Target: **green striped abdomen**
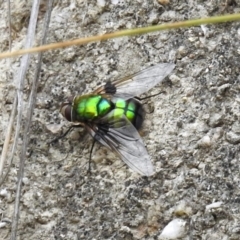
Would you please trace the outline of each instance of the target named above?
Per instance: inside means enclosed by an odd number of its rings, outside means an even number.
[[[144,111],[142,106],[138,100],[132,99],[125,100],[123,99],[118,98],[113,101],[115,105],[115,109],[110,112],[110,118],[114,119],[114,120],[122,118],[123,115],[125,115],[128,119],[135,127],[136,129],[140,129],[142,125],[144,118]]]

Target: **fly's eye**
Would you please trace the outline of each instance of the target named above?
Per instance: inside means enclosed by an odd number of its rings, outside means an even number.
[[[62,103],[60,110],[60,111],[63,116],[64,117],[69,121],[71,122],[72,120],[71,114],[72,112],[72,108],[71,103],[67,102],[68,103]]]

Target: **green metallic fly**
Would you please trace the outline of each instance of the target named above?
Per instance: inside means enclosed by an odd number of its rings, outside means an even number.
[[[90,154],[90,160],[94,144],[97,141],[118,153],[122,160],[133,170],[144,176],[150,176],[154,174],[154,168],[143,142],[138,132],[141,127],[144,120],[145,113],[139,98],[135,97],[147,91],[163,80],[165,77],[171,73],[175,66],[173,63],[161,63],[119,80],[108,82],[91,93],[86,95],[78,95],[69,98],[67,102],[62,103],[60,111],[63,116],[69,121],[73,123],[73,127],[83,126],[94,139]]]

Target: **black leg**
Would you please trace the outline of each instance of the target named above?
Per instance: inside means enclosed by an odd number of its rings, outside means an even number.
[[[97,139],[93,138],[92,146],[91,147],[89,161],[88,174],[91,174],[91,165],[92,153],[94,146],[96,142],[96,140]]]
[[[50,144],[56,142],[60,139],[64,138],[68,133],[72,131],[72,129],[76,128],[83,127],[82,125],[74,125],[70,126],[66,132],[59,136],[54,139],[47,144]]]
[[[153,97],[159,95],[166,92],[162,91],[160,92],[159,93],[148,96],[147,96],[143,98],[137,97],[133,97],[136,98],[137,100],[141,100],[139,101],[143,100]]]

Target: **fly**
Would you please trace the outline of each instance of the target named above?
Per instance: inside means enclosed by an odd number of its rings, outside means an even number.
[[[141,127],[144,120],[145,113],[142,105],[140,101],[141,100],[135,97],[149,90],[162,81],[165,77],[171,73],[175,66],[173,63],[161,63],[116,81],[108,82],[91,93],[86,95],[77,95],[69,98],[67,102],[62,103],[60,111],[63,116],[69,121],[73,123],[72,127],[83,126],[93,138],[93,144],[90,153],[90,161],[94,143],[97,141],[116,152],[125,163],[133,170],[144,176],[150,176],[154,174],[154,168],[143,142],[138,132]],[[68,130],[64,136],[69,132]]]

